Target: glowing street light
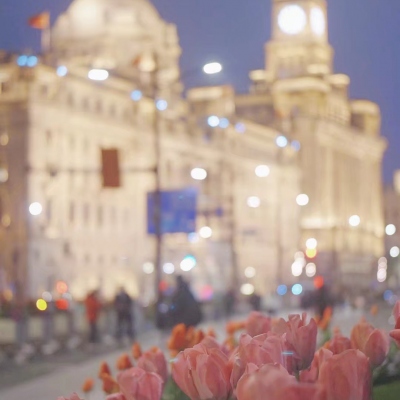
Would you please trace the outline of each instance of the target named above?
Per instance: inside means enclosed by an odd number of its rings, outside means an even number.
[[[56,72],[59,77],[63,77],[67,75],[68,73],[68,68],[65,66],[62,65],[58,67]]]
[[[291,267],[292,273],[293,276],[298,277],[302,275],[303,269],[303,263],[299,261],[295,261],[292,265]]]
[[[358,215],[354,215],[349,218],[349,222],[350,226],[355,227],[359,226],[361,221],[360,217]]]
[[[107,70],[101,69],[91,69],[88,73],[88,77],[90,80],[99,81],[103,81],[107,80],[109,76],[109,72]]]
[[[250,266],[245,269],[244,274],[246,277],[250,279],[251,278],[255,277],[256,273],[256,271],[254,267],[253,267]]]
[[[270,168],[266,165],[258,165],[255,169],[255,173],[257,177],[263,178],[269,176],[270,172]]]
[[[283,148],[287,146],[288,145],[288,141],[286,137],[282,135],[281,135],[276,138],[276,145],[281,148]]]
[[[391,224],[389,224],[388,226],[387,224],[385,231],[388,236],[391,236],[395,234],[396,233],[396,229],[395,225]]]
[[[398,257],[400,254],[400,248],[397,246],[395,246],[390,249],[390,256],[394,258]]]
[[[258,208],[260,206],[261,202],[260,198],[256,196],[250,196],[252,197],[248,197],[247,201],[247,205],[251,208]]]
[[[314,263],[310,263],[306,265],[306,275],[309,277],[314,277],[316,273],[316,265]]]
[[[207,175],[207,171],[205,169],[201,168],[193,168],[191,171],[191,177],[196,180],[202,180],[206,179]]]
[[[34,216],[37,216],[41,214],[43,210],[43,209],[42,205],[38,202],[34,202],[30,204],[29,209],[29,213]]]
[[[154,264],[151,262],[145,262],[143,265],[143,271],[144,273],[149,275],[153,273],[154,271]]]
[[[220,122],[220,118],[217,116],[213,115],[208,117],[207,122],[210,127],[214,127],[214,128],[219,126]]]
[[[300,206],[305,206],[309,203],[309,199],[308,195],[304,194],[299,194],[296,198],[296,203]]]
[[[206,239],[211,238],[212,234],[212,229],[210,227],[206,226],[205,226],[201,228],[200,227],[199,234],[201,238]]]
[[[166,263],[163,265],[163,269],[164,273],[169,275],[174,273],[175,269],[175,268],[174,264],[170,263]]]
[[[318,244],[316,239],[314,238],[309,238],[308,240],[307,238],[306,245],[307,249],[311,249],[312,250],[317,248],[317,244]]]
[[[209,75],[216,74],[221,72],[223,68],[221,64],[217,62],[212,62],[203,66],[203,72]]]
[[[192,255],[188,255],[184,257],[185,258],[181,261],[180,266],[181,270],[185,272],[187,272],[191,270],[195,267],[197,263],[196,258]]]

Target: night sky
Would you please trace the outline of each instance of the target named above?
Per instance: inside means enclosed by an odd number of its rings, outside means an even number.
[[[400,104],[398,100],[400,93],[400,0],[330,0],[329,5],[329,21],[330,41],[335,50],[335,71],[348,74],[351,79],[351,96],[355,98],[367,98],[378,103],[381,107],[383,116],[382,134],[388,139],[389,145],[384,164],[384,175],[386,183],[391,181],[393,170],[400,169]],[[205,77],[200,74],[193,74],[184,81],[188,86],[227,83],[234,83],[238,91],[245,91],[248,84],[247,75],[249,70],[262,68],[264,64],[264,43],[269,39],[271,26],[270,18],[271,0],[152,0],[165,20],[177,24],[183,53],[181,62],[183,71],[192,70],[210,60],[217,60],[224,64],[225,70],[221,76]],[[39,32],[28,28],[26,22],[28,17],[47,9],[52,12],[52,23],[59,13],[67,8],[72,0],[0,0],[0,48],[17,51],[28,49],[38,50],[40,41]]]

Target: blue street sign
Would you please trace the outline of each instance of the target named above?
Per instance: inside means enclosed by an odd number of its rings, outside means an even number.
[[[189,188],[184,189],[169,191],[164,191],[160,192],[161,200],[161,216],[160,220],[161,224],[160,228],[160,233],[190,233],[196,231],[197,189]],[[148,234],[156,234],[155,215],[155,192],[147,193],[147,230]]]

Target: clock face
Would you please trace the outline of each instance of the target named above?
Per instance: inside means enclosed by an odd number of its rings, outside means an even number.
[[[310,23],[312,31],[317,35],[323,35],[325,32],[326,25],[325,20],[325,16],[321,8],[317,7],[313,7],[311,10],[310,17]]]
[[[307,22],[307,17],[304,9],[297,5],[287,5],[280,10],[278,17],[278,25],[281,30],[285,33],[291,35],[295,35],[303,31],[306,26]]]

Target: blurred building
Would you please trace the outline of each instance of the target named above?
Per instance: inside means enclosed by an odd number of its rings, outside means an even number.
[[[180,263],[188,253],[196,257],[197,267],[188,273],[200,294],[209,295],[210,290],[224,290],[234,283],[246,282],[244,270],[249,277],[257,273],[256,289],[262,292],[274,289],[278,280],[284,280],[285,255],[296,251],[298,240],[298,211],[292,205],[298,192],[298,173],[295,151],[289,147],[283,149],[275,145],[279,131],[234,117],[234,93],[221,87],[211,90],[217,103],[213,114],[220,115],[221,127],[209,128],[208,117],[192,118],[189,109],[203,99],[202,91],[192,91],[190,105],[183,101],[178,62],[180,50],[175,26],[165,23],[148,1],[120,1],[117,7],[113,1],[76,0],[57,21],[52,31],[52,47],[41,57],[4,55],[1,66],[1,157],[3,176],[1,188],[3,287],[11,287],[14,292],[27,292],[28,297],[34,298],[54,289],[59,281],[66,282],[72,295],[80,299],[91,289],[99,287],[107,298],[111,298],[120,284],[144,298],[153,294],[154,278],[155,238],[147,234],[147,193],[155,190],[154,166],[160,162],[162,190],[196,187],[199,193],[197,233],[165,235],[162,259],[166,279],[180,271]],[[103,150],[117,150],[120,175],[114,187],[104,187],[102,156]],[[198,167],[207,171],[207,180],[197,181],[191,177],[192,169]],[[268,164],[261,175],[269,178],[255,176],[256,166]],[[160,138],[160,159],[156,160],[156,141]],[[107,80],[100,75],[109,70]]]
[[[89,289],[100,288],[109,299],[122,284],[132,293],[149,299],[154,293],[155,238],[147,233],[147,194],[156,189],[155,164],[160,166],[160,186],[162,190],[196,187],[199,192],[196,233],[165,235],[162,256],[165,280],[171,279],[174,273],[186,273],[202,296],[239,284],[247,294],[273,292],[280,283],[290,284],[305,277],[305,269],[293,274],[293,258],[311,237],[317,240],[317,255],[307,260],[316,264],[316,273],[353,285],[369,285],[378,259],[384,252],[384,227],[381,180],[381,161],[386,144],[380,136],[380,114],[378,105],[365,100],[351,101],[347,93],[350,78],[332,72],[333,51],[328,43],[326,2],[322,0],[273,1],[273,37],[266,47],[266,68],[250,72],[252,83],[250,93],[238,96],[230,86],[192,88],[184,101],[178,61],[181,53],[176,27],[163,21],[148,0],[75,0],[52,28],[51,43],[42,56],[3,54],[0,66],[0,110],[1,280],[3,288],[26,293],[33,298],[53,289],[58,281],[66,282],[72,295],[81,299]],[[110,185],[104,184],[102,171],[108,170],[104,156],[107,150],[114,153],[113,164],[119,164],[119,176],[112,176]],[[191,178],[193,168],[201,168],[208,173],[204,181]],[[188,254],[196,259],[196,268],[183,264],[183,272],[179,264]]]
[[[314,238],[317,242],[317,256],[309,261],[316,264],[318,273],[345,286],[369,286],[371,282],[371,272],[376,270],[377,260],[384,252],[384,223],[381,164],[386,144],[380,133],[380,110],[378,105],[368,100],[351,100],[348,95],[350,77],[333,72],[333,50],[328,41],[327,16],[327,5],[325,0],[301,0],[293,1],[273,0],[272,38],[265,46],[266,65],[264,69],[250,72],[252,83],[251,94],[238,97],[236,107],[238,116],[277,128],[291,140],[300,141],[299,166],[301,173],[301,192],[309,195],[309,205],[303,207],[299,223],[302,231],[299,247],[305,251],[307,239]]]
[[[385,186],[384,200],[385,198],[385,219],[386,223],[385,250],[385,256],[387,260],[388,270],[389,285],[393,287],[396,286],[398,287],[400,283],[400,170],[397,170],[394,175],[393,184]]]

